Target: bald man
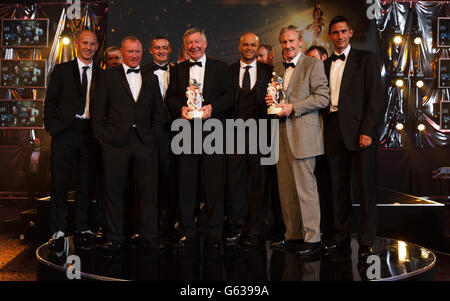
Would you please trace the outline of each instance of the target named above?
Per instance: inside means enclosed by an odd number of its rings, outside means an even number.
[[[94,236],[89,227],[89,203],[92,191],[89,186],[92,181],[94,169],[92,165],[93,152],[95,148],[95,142],[92,136],[89,105],[96,78],[99,72],[99,68],[93,64],[93,58],[98,48],[98,43],[96,34],[90,31],[84,30],[78,34],[75,42],[78,56],[74,60],[55,66],[51,75],[44,106],[44,124],[46,129],[52,137],[51,146],[51,174],[52,180],[51,203],[51,215],[50,230],[52,234],[49,244],[49,249],[59,255],[68,248],[67,233],[68,225],[66,219],[68,211],[67,204],[69,186],[74,165],[77,164],[77,187],[75,205],[76,217],[75,222],[76,230],[74,238],[75,247],[90,248]]]
[[[237,143],[235,140],[235,153],[227,156],[228,177],[227,182],[227,193],[231,208],[231,212],[228,220],[229,232],[226,236],[227,243],[242,241],[246,246],[257,246],[264,234],[264,222],[269,204],[268,191],[267,167],[260,164],[262,154],[249,154],[249,134],[247,130],[245,140],[245,154],[236,154]],[[254,119],[258,125],[259,119],[267,119],[267,109],[264,98],[268,84],[272,76],[273,67],[257,61],[257,52],[259,45],[259,37],[253,33],[246,33],[240,38],[239,51],[241,55],[240,61],[231,65],[232,78],[235,92],[234,97],[234,107],[231,118],[247,120]]]

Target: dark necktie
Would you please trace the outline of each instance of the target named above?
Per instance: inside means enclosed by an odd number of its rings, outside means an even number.
[[[331,58],[333,62],[339,59],[343,61],[345,61],[346,56],[345,55],[343,52],[342,54],[338,56],[339,55],[333,54],[331,57]]]
[[[285,68],[286,69],[290,67],[295,68],[295,64],[293,63],[287,63],[285,62],[283,63]]]
[[[139,72],[140,74],[141,69],[131,69],[131,68],[127,70],[127,74],[132,73],[133,72],[138,74]]]
[[[159,65],[155,63],[152,64],[153,71],[161,70],[166,71],[168,70],[168,66],[167,68],[168,65],[166,64],[162,66]]]
[[[188,62],[190,68],[191,67],[192,67],[196,65],[200,67],[202,67],[202,62]]]
[[[78,115],[83,115],[85,110],[87,93],[88,80],[87,77],[87,70],[91,67],[87,66],[83,66],[85,67],[82,67],[83,71],[82,74],[81,89],[82,95],[82,99]]]
[[[242,85],[242,89],[246,92],[249,92],[251,89],[251,82],[250,78],[249,69],[252,67],[250,66],[245,66],[245,70],[246,69],[244,73]]]

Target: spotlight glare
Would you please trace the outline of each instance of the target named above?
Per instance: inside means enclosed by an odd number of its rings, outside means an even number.
[[[416,45],[420,45],[422,43],[422,39],[420,37],[416,37],[414,40],[414,42]]]
[[[425,125],[422,123],[420,123],[417,128],[420,132],[424,131],[425,129]]]
[[[418,88],[422,88],[424,86],[424,82],[422,80],[418,80],[420,81],[417,81],[416,85]]]
[[[395,83],[396,85],[396,86],[400,88],[404,86],[404,81],[402,79],[398,79],[398,81],[397,79]]]
[[[65,45],[69,45],[70,43],[70,39],[68,37],[64,37],[63,39],[62,37],[62,43]]]
[[[402,43],[403,39],[401,35],[395,35],[393,39],[394,43],[398,45]]]
[[[399,131],[401,131],[405,128],[404,127],[403,123],[399,122],[398,122],[395,127],[397,127],[395,128]]]

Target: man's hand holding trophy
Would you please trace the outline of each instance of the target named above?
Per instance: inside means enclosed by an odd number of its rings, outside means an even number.
[[[204,101],[200,87],[202,85],[195,80],[190,81],[189,85],[186,90],[187,104],[187,108],[186,106],[182,108],[182,118],[190,120],[194,118],[199,118],[206,119],[211,117],[212,109],[212,105],[203,106]]]
[[[283,79],[274,72],[272,74],[273,76],[270,83],[268,84],[267,93],[265,100],[268,107],[267,112],[268,115],[276,115],[279,117],[288,117],[292,113],[293,109],[293,104],[285,104],[285,97],[283,85]]]

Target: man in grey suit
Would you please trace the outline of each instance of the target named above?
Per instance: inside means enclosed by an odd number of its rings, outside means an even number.
[[[305,56],[301,51],[303,40],[301,34],[296,26],[291,25],[281,30],[279,39],[286,62],[284,62],[285,71],[276,68],[277,74],[283,74],[283,86],[286,98],[285,103],[280,104],[282,111],[276,115],[280,118],[279,137],[279,160],[277,165],[280,199],[284,221],[286,226],[285,239],[273,246],[296,247],[296,255],[307,256],[315,254],[320,250],[320,208],[316,180],[314,175],[315,163],[315,157],[324,153],[324,147],[318,111],[329,105],[329,89],[323,63],[319,60]],[[268,106],[273,103],[270,95],[266,95],[266,102]],[[296,244],[304,240],[301,244]]]

